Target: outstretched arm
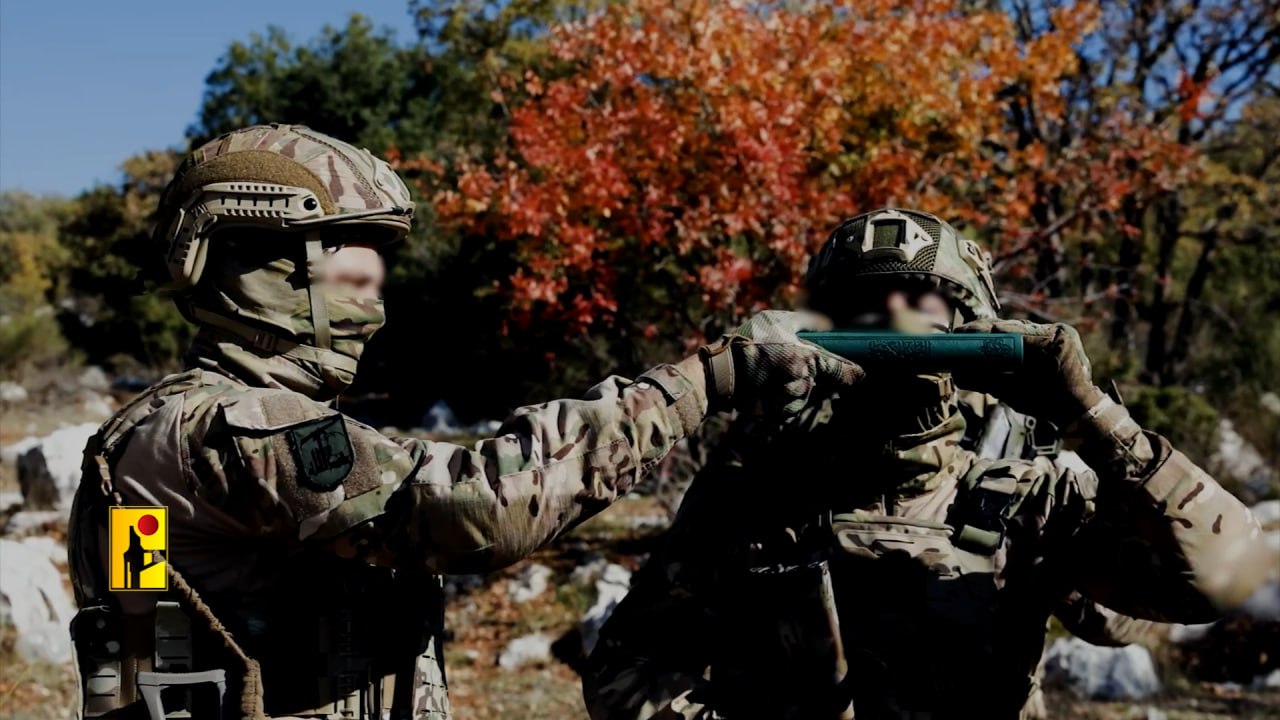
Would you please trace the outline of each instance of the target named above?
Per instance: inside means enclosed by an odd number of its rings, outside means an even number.
[[[1127,616],[1158,621],[1193,623],[1215,619],[1222,610],[1241,604],[1265,579],[1267,551],[1259,524],[1246,507],[1163,437],[1140,428],[1126,409],[1093,384],[1089,362],[1075,330],[1065,325],[1039,325],[1018,321],[982,321],[960,326],[958,332],[1004,332],[1024,335],[1026,366],[1013,374],[977,374],[957,379],[962,385],[993,393],[1019,411],[1048,419],[1081,442],[1077,452],[1095,473],[1067,478],[1088,501],[1088,516],[1068,543],[1081,594]]]
[[[493,437],[471,447],[410,439],[399,440],[415,467],[404,483],[387,501],[387,514],[375,521],[370,533],[355,532],[345,539],[358,545],[365,535],[377,533],[397,556],[422,551],[426,564],[438,572],[482,572],[516,562],[557,535],[599,512],[630,491],[645,473],[701,422],[707,410],[707,399],[699,365],[661,366],[635,382],[614,376],[596,386],[580,400],[562,400],[519,409]]]
[[[296,394],[266,389],[237,394],[208,404],[214,411],[192,411],[189,452],[207,499],[257,533],[273,532],[324,545],[340,555],[379,564],[449,573],[483,572],[509,565],[610,505],[714,410],[760,406],[765,414],[786,421],[810,403],[812,395],[840,390],[861,378],[862,368],[796,339],[797,330],[823,327],[824,319],[807,314],[765,311],[703,351],[674,365],[658,365],[634,381],[614,376],[595,386],[581,399],[559,400],[517,410],[494,437],[468,447],[451,443],[391,438]]]

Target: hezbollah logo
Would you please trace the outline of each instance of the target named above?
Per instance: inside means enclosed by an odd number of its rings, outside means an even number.
[[[110,566],[109,586],[112,591],[168,590],[168,581],[164,556],[167,551],[168,528],[166,507],[111,507],[109,517],[110,544],[109,548]]]

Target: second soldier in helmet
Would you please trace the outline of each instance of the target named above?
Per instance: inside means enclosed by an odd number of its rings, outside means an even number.
[[[584,695],[593,720],[656,718],[1018,718],[1033,694],[1049,616],[1091,603],[1128,618],[1190,623],[1214,620],[1222,609],[1242,601],[1261,580],[1266,558],[1257,521],[1242,504],[1164,438],[1139,427],[1123,406],[1097,388],[1078,336],[1071,327],[1000,320],[987,255],[943,220],[921,212],[886,209],[857,216],[838,226],[810,264],[810,305],[843,326],[918,332],[1001,332],[1023,336],[1026,362],[1016,373],[914,374],[869,367],[864,382],[804,414],[791,429],[747,419],[730,428],[715,458],[693,482],[666,537],[603,628],[584,671]],[[1076,440],[1085,469],[1019,457],[983,458],[966,445],[966,420],[956,386],[998,398],[1019,412],[1051,423]]]

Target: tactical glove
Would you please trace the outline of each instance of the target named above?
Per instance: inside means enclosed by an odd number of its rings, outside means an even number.
[[[1075,421],[1105,396],[1092,380],[1090,363],[1076,329],[1064,324],[1036,324],[1018,320],[979,320],[960,325],[953,330],[957,333],[1016,333],[1024,337],[1024,363],[1017,371],[1003,373],[970,370],[955,373],[954,377],[957,384],[970,390],[992,394],[1019,412],[1050,421],[1060,427],[1065,427]]]
[[[797,332],[830,329],[830,321],[814,313],[769,310],[761,312],[717,341],[700,349],[707,376],[708,393],[712,410],[748,410],[758,407],[764,415],[776,416],[784,423],[790,421],[808,405],[816,388],[828,392],[853,385],[865,376],[863,367],[797,338]]]

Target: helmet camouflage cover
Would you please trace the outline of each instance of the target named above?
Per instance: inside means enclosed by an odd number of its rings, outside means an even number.
[[[156,232],[164,247],[174,290],[199,283],[212,233],[230,228],[253,228],[300,233],[321,228],[356,225],[384,229],[383,239],[396,242],[408,234],[414,209],[408,188],[389,165],[369,152],[300,125],[255,125],[228,133],[192,150],[161,197]]]
[[[346,297],[325,286],[324,255],[349,242],[379,247],[403,240],[410,230],[414,207],[408,188],[386,161],[342,141],[299,125],[254,125],[222,135],[190,152],[161,197],[154,237],[163,252],[168,291],[187,318],[268,355],[284,355],[317,367],[337,368],[336,388],[350,379],[363,346],[382,321],[381,300]]]
[[[883,281],[932,289],[945,296],[962,320],[994,319],[1000,307],[991,276],[991,257],[973,241],[962,236],[948,223],[933,215],[915,210],[884,208],[858,215],[840,223],[810,262],[806,282],[812,307],[839,320],[843,308],[859,293],[883,286]]]

